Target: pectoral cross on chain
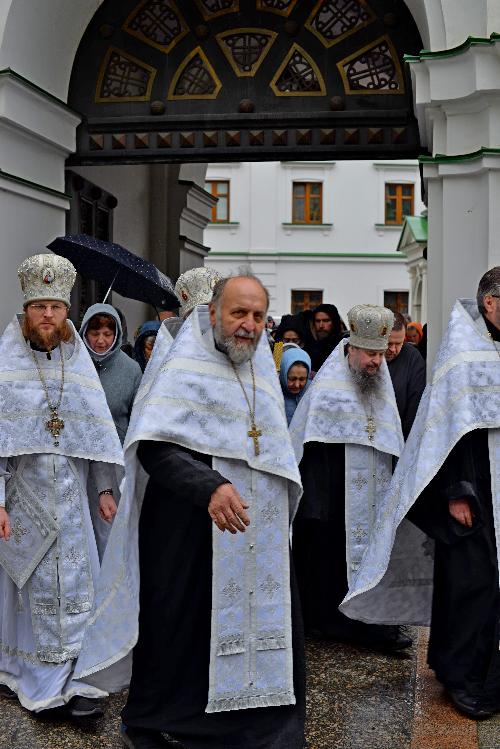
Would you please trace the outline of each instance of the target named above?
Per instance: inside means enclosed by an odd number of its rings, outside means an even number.
[[[65,426],[64,421],[60,418],[56,409],[51,410],[51,416],[49,420],[45,423],[46,430],[50,432],[54,440],[54,446],[59,446],[59,442],[58,439],[62,430]]]
[[[252,428],[248,432],[248,436],[253,439],[254,445],[255,454],[257,457],[260,453],[259,437],[262,436],[262,432],[256,428],[255,423],[252,423]]]
[[[375,435],[376,431],[375,418],[371,415],[367,417],[367,426],[365,427],[365,431],[367,432],[369,441],[372,441]]]

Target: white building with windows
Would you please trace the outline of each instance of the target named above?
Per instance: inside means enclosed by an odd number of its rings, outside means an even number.
[[[271,294],[270,314],[279,316],[325,302],[336,304],[342,317],[356,303],[382,304],[405,313],[411,309],[410,284],[406,254],[397,250],[405,215],[419,215],[425,208],[421,196],[418,162],[414,161],[324,161],[320,162],[286,162],[211,164],[207,168],[206,187],[219,201],[212,211],[212,220],[205,230],[204,241],[211,249],[204,263],[225,275],[243,268],[251,270],[264,282]]]

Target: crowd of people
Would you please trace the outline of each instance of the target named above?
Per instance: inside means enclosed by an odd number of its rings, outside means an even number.
[[[15,316],[0,340],[0,691],[32,712],[82,719],[103,715],[103,697],[128,686],[120,733],[124,745],[132,749],[176,746],[191,749],[304,749],[305,684],[304,634],[392,654],[412,646],[404,624],[430,624],[429,662],[458,710],[474,719],[500,712],[500,640],[497,539],[500,522],[500,387],[500,266],[482,277],[475,300],[457,300],[426,388],[426,329],[387,308],[368,304],[353,305],[343,322],[334,304],[283,317],[277,327],[268,315],[269,293],[252,274],[222,278],[209,269],[191,269],[177,280],[179,315],[169,313],[140,327],[133,348],[126,341],[123,314],[107,303],[88,308],[78,333],[67,317],[76,273],[69,261],[49,253],[29,257],[19,268],[24,313]]]

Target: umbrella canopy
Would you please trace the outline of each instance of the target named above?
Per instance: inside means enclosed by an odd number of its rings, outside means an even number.
[[[153,264],[136,255],[120,245],[83,234],[58,237],[48,245],[48,249],[68,259],[82,276],[107,284],[120,295],[166,309],[173,309],[179,307],[179,302],[174,292],[172,282]]]

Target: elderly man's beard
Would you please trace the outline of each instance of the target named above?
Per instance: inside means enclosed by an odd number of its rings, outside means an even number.
[[[214,328],[214,339],[218,349],[224,352],[235,365],[240,365],[250,360],[253,356],[257,347],[261,335],[254,332],[247,332],[241,329],[238,330],[238,336],[234,334],[228,336],[224,334],[222,323],[218,314]],[[249,343],[238,343],[238,338],[242,338],[249,339]]]
[[[380,368],[374,373],[370,374],[364,369],[355,368],[351,363],[349,366],[352,378],[356,386],[358,387],[362,394],[369,394],[378,392],[382,387],[382,376]]]
[[[57,347],[62,342],[67,342],[71,340],[72,336],[72,330],[65,319],[61,324],[46,331],[37,329],[25,314],[22,326],[22,330],[24,338],[32,342],[36,348],[46,351],[50,351]]]

